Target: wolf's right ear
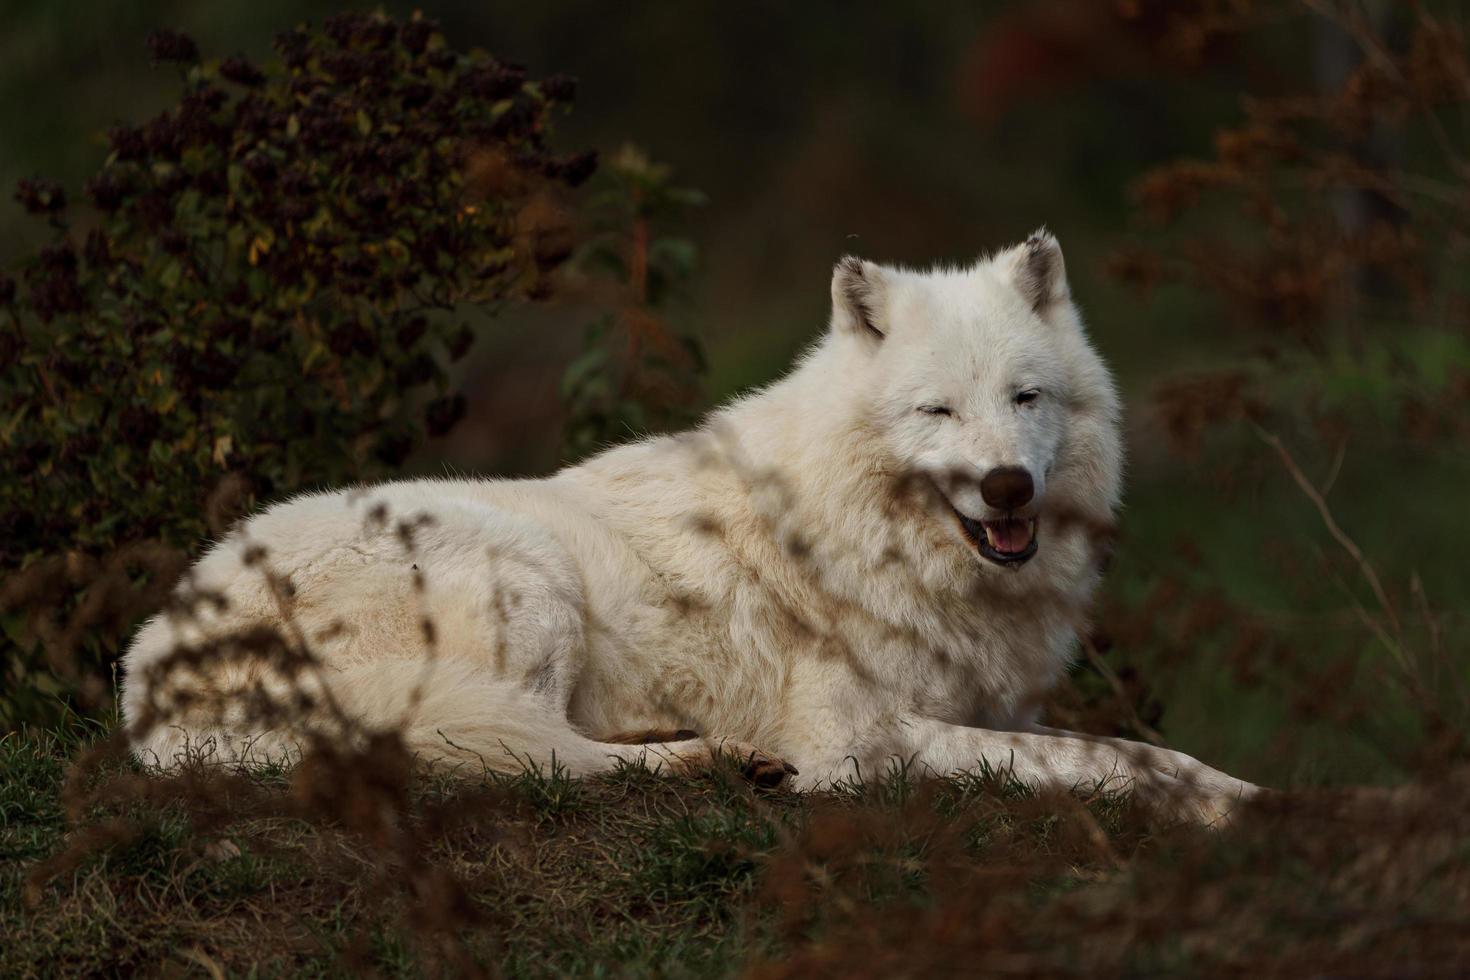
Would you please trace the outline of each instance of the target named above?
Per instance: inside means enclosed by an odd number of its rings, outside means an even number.
[[[1043,227],[1034,232],[1025,242],[1013,249],[1010,264],[1011,277],[1017,289],[1035,312],[1044,316],[1055,305],[1065,301],[1070,296],[1062,252],[1056,237]]]
[[[834,332],[849,332],[865,336],[872,340],[881,341],[885,335],[885,328],[880,319],[884,287],[882,268],[874,263],[849,255],[839,260],[835,267],[831,284],[832,310],[832,328]]]

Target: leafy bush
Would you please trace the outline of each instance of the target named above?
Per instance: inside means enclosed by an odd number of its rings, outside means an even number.
[[[464,412],[464,398],[449,391],[447,365],[465,355],[475,336],[463,313],[551,295],[550,273],[572,254],[577,234],[561,196],[592,175],[594,154],[555,155],[546,147],[551,118],[572,100],[576,83],[563,75],[538,80],[481,52],[457,53],[430,21],[350,14],[279,34],[278,63],[255,66],[240,57],[202,60],[192,39],[161,31],[148,40],[155,62],[177,64],[184,83],[179,104],[143,125],[109,131],[110,154],[84,190],[93,208],[78,216],[60,186],[40,178],[21,182],[16,199],[54,228],[54,238],[11,275],[0,273],[0,440],[10,477],[0,484],[0,562],[9,574],[0,596],[5,636],[0,723],[54,715],[55,695],[80,680],[94,702],[106,695],[105,668],[133,621],[158,605],[193,544],[257,500],[321,484],[371,479],[389,473],[425,437],[449,430]]]

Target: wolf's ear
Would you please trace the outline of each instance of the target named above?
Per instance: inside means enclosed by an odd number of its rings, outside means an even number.
[[[852,332],[881,342],[887,330],[879,318],[883,305],[884,279],[882,269],[874,263],[849,255],[839,260],[834,269],[831,285],[832,305],[832,329],[836,332]]]
[[[1054,305],[1068,300],[1069,290],[1061,248],[1055,237],[1042,227],[1032,234],[1025,242],[1013,249],[1010,272],[1014,285],[1036,313],[1044,315]]]

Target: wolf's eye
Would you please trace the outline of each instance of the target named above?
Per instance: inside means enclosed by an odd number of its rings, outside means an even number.
[[[1033,402],[1040,396],[1041,392],[1035,389],[1028,389],[1017,393],[1014,399],[1016,404],[1028,404]]]
[[[953,414],[951,409],[946,406],[936,405],[920,406],[918,411],[926,415],[941,416],[950,416]]]

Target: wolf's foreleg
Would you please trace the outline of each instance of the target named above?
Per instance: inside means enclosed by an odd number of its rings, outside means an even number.
[[[1077,735],[1048,729],[1014,732],[970,728],[921,717],[905,719],[893,729],[894,738],[889,757],[912,761],[923,770],[940,776],[977,769],[984,765],[1036,787],[1067,790],[1100,788],[1133,791],[1192,819],[1209,824],[1225,823],[1234,807],[1259,792],[1258,788],[1220,773],[1180,753],[1126,740]]]
[[[1076,740],[1124,755],[1136,766],[1143,767],[1211,794],[1242,799],[1247,799],[1262,792],[1260,787],[1228,775],[1184,753],[1154,745],[1118,738],[1079,733],[1032,724],[1028,729],[1032,733]]]

